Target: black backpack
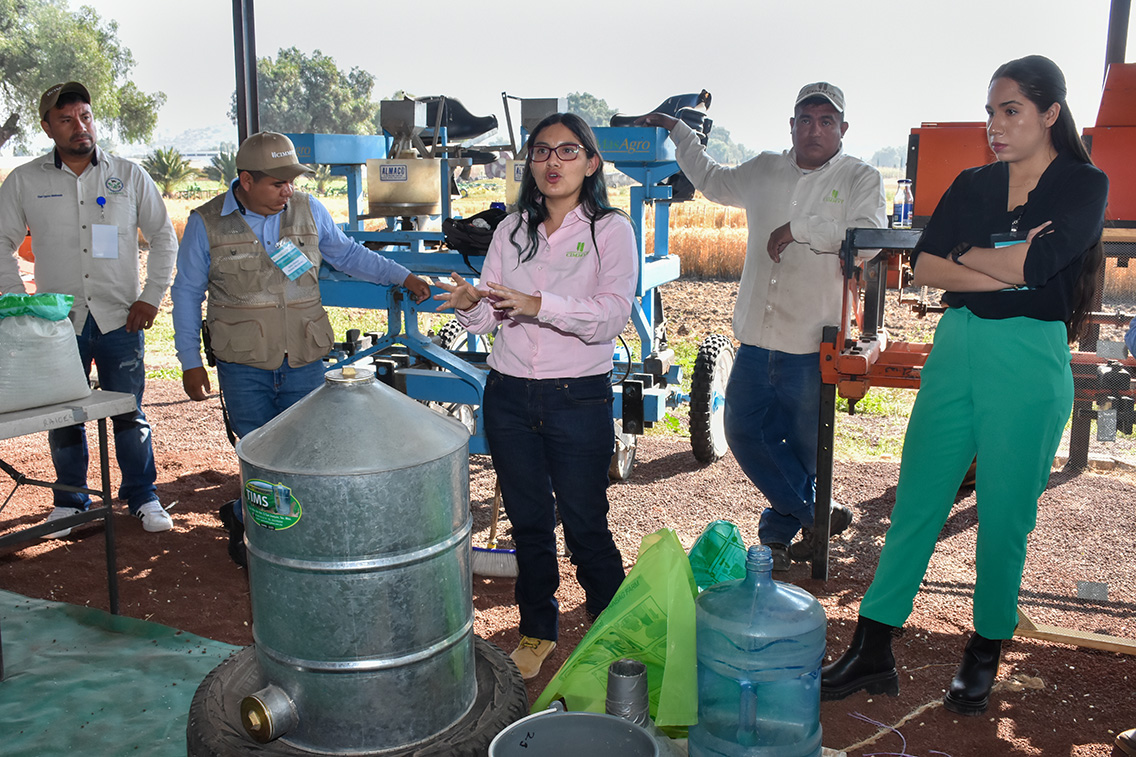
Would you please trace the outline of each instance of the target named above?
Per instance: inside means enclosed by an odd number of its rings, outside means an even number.
[[[471,269],[479,271],[470,261],[469,257],[482,257],[486,254],[496,228],[508,214],[503,208],[491,208],[467,218],[445,218],[441,224],[446,246],[461,253],[466,263]]]

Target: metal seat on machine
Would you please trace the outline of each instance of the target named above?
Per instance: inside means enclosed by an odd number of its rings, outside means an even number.
[[[446,129],[446,140],[467,141],[495,133],[498,127],[498,122],[495,115],[480,117],[472,115],[459,100],[442,96],[428,96],[415,98],[417,102],[424,102],[427,106],[426,116],[428,127],[421,132],[422,141],[429,145],[435,144],[435,127]],[[440,108],[442,113],[440,123],[438,115]]]
[[[698,134],[703,145],[707,144],[713,121],[705,115],[713,97],[706,89],[697,94],[676,95],[666,99],[650,113],[657,112],[672,116],[682,121]],[[680,171],[673,174],[660,184],[671,187],[671,201],[679,202],[694,198],[695,190],[693,183]],[[611,117],[609,123],[610,127],[625,127],[634,126],[636,121],[649,114],[636,115],[616,114]]]

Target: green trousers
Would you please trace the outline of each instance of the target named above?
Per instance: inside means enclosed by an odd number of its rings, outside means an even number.
[[[976,488],[978,520],[973,618],[976,632],[990,639],[1010,639],[1017,625],[1017,603],[1028,538],[1036,523],[1037,503],[1046,486],[1056,451],[1072,408],[1073,386],[1065,324],[1021,317],[1001,320],[979,318],[964,308],[951,308],[944,314],[937,329],[905,437],[895,505],[875,576],[860,606],[860,615],[895,627],[907,620],[937,541],[971,461],[977,456]]]

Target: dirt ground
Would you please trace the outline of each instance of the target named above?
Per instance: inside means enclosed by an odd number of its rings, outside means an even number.
[[[949,713],[939,706],[969,632],[977,518],[974,493],[963,491],[944,530],[911,619],[895,647],[901,671],[901,694],[895,698],[859,695],[821,705],[825,745],[856,755],[1058,755],[1106,757],[1116,732],[1136,725],[1136,657],[1028,639],[1015,639],[1006,646],[991,708],[973,720]],[[154,380],[148,383],[145,409],[153,427],[159,472],[158,491],[176,523],[173,532],[148,534],[122,508],[116,519],[121,612],[241,646],[252,642],[247,574],[227,558],[227,535],[216,518],[216,507],[239,494],[238,460],[223,433],[217,400],[195,404],[184,397],[179,382]],[[1136,527],[1136,477],[1125,471],[1071,475],[1056,469],[1040,506],[1021,593],[1021,608],[1035,622],[1136,639],[1136,572],[1129,552]],[[674,434],[643,436],[631,480],[610,487],[612,530],[629,570],[642,537],[662,527],[673,528],[688,549],[708,522],[722,517],[737,522],[749,544],[757,541],[757,518],[763,502],[730,455],[707,467],[694,460],[687,440]],[[834,497],[853,506],[857,520],[832,546],[829,581],[814,581],[803,563],[778,576],[815,594],[827,612],[829,654],[839,654],[849,642],[859,600],[871,579],[894,499],[898,462],[836,462]],[[0,588],[33,597],[107,608],[102,529],[92,525],[63,539],[39,541],[0,554]],[[667,289],[670,320],[695,334],[727,332],[736,284],[676,282]],[[510,651],[518,640],[511,580],[474,578],[475,632]],[[561,560],[561,643],[527,691],[533,701],[588,628],[581,593],[567,558]],[[52,477],[45,434],[0,442],[0,458],[32,478]],[[19,487],[0,515],[0,534],[39,522],[51,508],[47,490]],[[494,476],[487,457],[470,459],[475,545],[485,544]],[[837,424],[872,424],[867,416],[839,416]],[[8,496],[12,481],[0,481],[0,498]]]

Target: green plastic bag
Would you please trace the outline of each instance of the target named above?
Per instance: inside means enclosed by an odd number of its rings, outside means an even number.
[[[70,295],[52,293],[22,294],[11,293],[0,295],[0,318],[30,315],[51,321],[59,321],[67,318],[73,304],[74,297]]]
[[[673,529],[661,529],[643,538],[636,563],[611,602],[534,703],[532,712],[544,711],[554,699],[563,698],[569,711],[604,712],[608,669],[612,662],[625,657],[641,661],[646,665],[650,714],[656,724],[663,727],[688,726],[697,722],[697,689],[695,635],[695,606],[696,586],[685,551]]]
[[[689,553],[689,560],[699,592],[722,582],[744,578],[746,574],[747,547],[738,527],[730,521],[718,520],[709,524],[698,538]]]

